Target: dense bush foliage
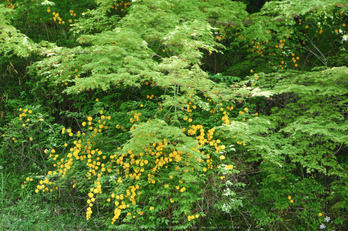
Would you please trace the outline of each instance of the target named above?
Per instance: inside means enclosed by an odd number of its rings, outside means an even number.
[[[206,227],[248,230],[343,230],[348,228],[348,135],[347,115],[348,91],[348,4],[340,0],[245,1],[167,0],[148,1],[144,0],[123,1],[115,0],[61,1],[3,0],[0,5],[0,51],[1,55],[0,112],[0,158],[1,212],[0,227],[7,229],[44,229],[49,221],[28,218],[29,211],[36,210],[34,217],[40,217],[40,212],[76,218],[64,228],[60,219],[52,222],[52,228],[85,230],[156,228],[201,230]],[[30,204],[25,212],[14,213],[13,208],[24,202]]]

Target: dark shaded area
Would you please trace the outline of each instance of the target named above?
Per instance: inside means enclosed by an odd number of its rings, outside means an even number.
[[[267,1],[268,0],[243,0],[241,1],[247,5],[247,12],[250,14],[255,13],[260,11],[263,6]]]

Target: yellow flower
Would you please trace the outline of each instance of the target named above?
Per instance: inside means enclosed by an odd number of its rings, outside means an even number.
[[[93,118],[89,116],[87,119],[89,120],[87,121],[92,121]]]
[[[291,203],[293,203],[293,200],[290,200]]]
[[[322,213],[317,214],[320,216],[322,216]]]
[[[54,153],[55,153],[55,149],[52,149],[51,152]]]
[[[192,119],[191,118],[187,121],[192,122]]]
[[[291,196],[288,196],[288,199],[291,200]]]
[[[224,160],[225,158],[225,156],[221,155],[220,158],[220,160]]]
[[[155,208],[151,206],[149,210],[150,210],[150,211],[154,209]]]
[[[233,169],[233,165],[228,165],[227,164],[226,169],[231,169],[229,170]]]
[[[206,172],[207,170],[207,168],[203,168],[203,171]]]

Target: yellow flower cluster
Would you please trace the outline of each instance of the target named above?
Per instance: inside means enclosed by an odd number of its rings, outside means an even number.
[[[24,109],[20,108],[19,111],[24,111],[20,114],[19,115],[19,119],[20,121],[24,121],[24,117],[28,116],[27,115],[26,113],[28,112],[30,115],[32,112],[32,110],[26,109],[22,110]],[[26,121],[30,121],[29,117],[28,119],[27,117]],[[25,126],[24,124],[23,126]]]
[[[45,180],[40,180],[39,184],[37,185],[37,189],[34,191],[37,193],[39,193],[40,190],[42,190],[42,192],[48,191],[52,192],[54,188],[55,184],[54,182],[50,182],[48,179],[48,178],[43,179]],[[58,187],[55,187],[55,189],[58,189]]]
[[[54,22],[55,21],[59,20],[58,21],[58,23],[61,24],[65,24],[65,20],[64,22],[61,17],[60,18],[59,13],[53,12],[52,13]]]
[[[29,122],[30,120],[30,118],[27,118],[26,120],[23,118],[27,116],[26,112],[27,113],[31,114],[32,112],[32,110],[26,109],[22,110],[24,109],[20,108],[19,111],[24,111],[20,114],[19,115],[19,120],[23,122]],[[25,127],[26,127],[27,124],[23,123],[22,126]],[[18,141],[14,138],[13,137],[14,142],[16,142]],[[39,120],[42,121],[42,119]]]
[[[295,202],[291,199],[291,196],[288,196],[288,199],[290,200],[290,204],[291,203]]]
[[[225,125],[230,125],[229,117],[228,116],[226,112],[224,112],[224,116],[222,117],[222,121],[223,121]]]
[[[76,170],[76,166],[86,165],[85,177],[89,180],[93,179],[94,183],[88,194],[86,218],[87,220],[91,218],[93,206],[97,201],[101,201],[105,197],[105,202],[112,203],[115,207],[112,222],[116,222],[122,214],[127,213],[126,219],[130,219],[156,209],[153,204],[148,210],[143,207],[139,210],[130,213],[129,209],[133,209],[133,205],[142,206],[146,206],[143,201],[139,201],[142,195],[140,190],[143,186],[144,182],[150,186],[160,187],[169,192],[168,203],[174,203],[179,200],[175,195],[179,196],[186,191],[189,191],[189,186],[185,181],[179,179],[180,186],[177,186],[177,191],[173,185],[177,183],[177,174],[172,174],[165,181],[158,172],[162,169],[169,169],[180,172],[188,172],[200,169],[196,162],[199,162],[204,172],[213,169],[213,158],[208,154],[198,150],[205,145],[209,145],[217,153],[226,148],[219,139],[214,139],[215,129],[210,129],[206,131],[202,125],[192,125],[188,127],[187,134],[191,136],[195,136],[198,146],[193,151],[204,155],[197,159],[192,153],[188,153],[181,150],[177,140],[173,141],[169,141],[165,138],[161,139],[155,137],[155,134],[143,134],[139,136],[150,137],[157,138],[158,142],[153,142],[142,148],[142,151],[118,148],[119,151],[110,155],[102,153],[105,151],[96,147],[96,138],[98,134],[108,129],[108,121],[112,117],[103,115],[101,110],[99,119],[89,116],[86,121],[82,121],[82,126],[87,128],[90,131],[86,134],[79,131],[73,133],[72,129],[63,127],[60,133],[76,138],[73,143],[66,153],[61,153],[57,150],[53,149],[45,151],[54,162],[57,171],[50,171],[47,178],[37,186],[37,191],[52,191],[54,184],[47,179],[59,177],[64,178]],[[106,173],[116,172],[117,176],[114,181],[117,186],[114,191],[109,191],[103,192],[103,189],[101,177]],[[132,112],[133,117],[129,120],[134,123],[140,121],[141,113]],[[186,108],[188,113],[190,113],[198,107],[189,103]],[[78,187],[77,180],[73,179],[72,187]],[[117,129],[127,130],[122,126],[116,125]],[[190,216],[190,220],[198,218],[198,214],[194,216]],[[99,196],[104,193],[111,193],[107,196]],[[154,95],[146,97],[153,100]],[[225,160],[225,156],[221,156],[221,160]],[[226,110],[233,110],[232,106]],[[233,169],[231,165],[226,169]],[[176,190],[173,199],[173,190]],[[66,144],[63,146],[67,147],[70,145]]]
[[[92,212],[92,211],[91,207],[88,207],[86,213],[86,220],[89,220],[91,216]]]
[[[72,16],[76,17],[76,13],[74,13],[74,10],[70,10],[69,12],[71,16]]]
[[[134,113],[133,111],[134,117],[130,119],[130,122],[134,123],[139,121],[140,119],[141,113],[136,113],[136,110]]]
[[[149,184],[157,184],[157,173],[162,168],[168,168],[173,161],[180,163],[185,159],[186,166],[190,166],[190,161],[195,159],[189,159],[190,154],[186,154],[179,150],[172,150],[167,147],[169,143],[165,138],[161,142],[157,142],[153,143],[144,149],[144,153],[134,154],[132,150],[128,150],[123,154],[113,155],[110,157],[112,162],[116,162],[117,165],[121,165],[123,170],[125,179],[142,180],[145,176],[147,179]],[[135,193],[139,186],[131,186],[130,189],[126,190],[126,194],[123,201],[116,201],[115,206],[123,206],[118,208],[113,219],[114,223],[118,219],[122,210],[126,208],[128,203],[137,204],[136,200],[141,192]],[[177,186],[176,188],[182,193],[182,192],[186,191],[186,187]],[[123,199],[123,194],[116,196],[116,199]],[[164,184],[164,188],[170,189],[169,184]],[[168,200],[172,203],[174,203],[173,197]],[[142,216],[143,212],[140,211],[137,213]],[[174,169],[179,170],[179,167],[175,164],[176,168]],[[143,172],[148,172],[148,174],[144,176]],[[149,210],[153,210],[155,208],[151,206]],[[168,179],[173,179],[172,174]],[[179,181],[180,185],[184,181]],[[152,134],[145,134],[149,136]]]
[[[163,157],[164,153],[163,152],[168,143],[166,139],[164,139],[163,142],[155,143],[150,146],[145,150],[145,154],[140,154],[139,156],[135,156],[131,150],[128,150],[126,155],[122,155],[117,158],[117,156],[113,155],[110,157],[112,162],[116,162],[116,164],[122,165],[125,173],[125,178],[140,179],[141,175],[144,170],[145,166],[149,163],[148,159],[140,158],[142,159],[136,157],[154,156],[159,157],[154,160],[155,167],[150,170],[154,173],[160,169],[160,168],[174,160],[180,162],[182,158],[183,153],[180,151],[175,151],[168,156],[170,157]],[[121,211],[129,207],[129,204],[136,204],[136,196],[141,194],[135,191],[140,188],[137,184],[136,186],[129,186],[129,189],[126,190],[125,194],[113,195],[110,197],[116,198],[115,205],[118,206],[115,210],[113,220],[114,222],[120,217]],[[86,165],[90,167],[89,175],[94,177],[96,174],[99,179],[102,174],[94,170],[98,170],[98,166],[103,167],[104,164],[99,163],[99,161],[89,161],[98,151],[99,156],[103,152],[96,150],[86,149],[91,152],[87,156],[88,160]],[[91,207],[96,198],[92,197],[93,196],[100,192],[101,187],[99,183],[99,186],[90,190],[93,191],[89,194],[90,198],[87,202]],[[153,184],[157,182],[154,178],[154,174],[148,174],[148,181]],[[87,219],[89,219],[92,212],[92,210],[88,208]],[[117,181],[118,183],[122,184],[122,179],[120,176]],[[184,187],[179,191],[183,192],[187,189]],[[140,167],[138,168],[130,168],[135,165]],[[79,142],[75,142],[75,146],[79,144]],[[125,158],[127,158],[127,162],[125,162]],[[152,206],[151,210],[155,209]],[[92,121],[90,118],[87,120]]]
[[[15,7],[13,4],[13,3],[9,4],[5,5],[7,6],[4,6],[10,9],[14,9]],[[5,0],[5,2],[10,2],[10,0]]]
[[[23,190],[26,185],[28,183],[33,181],[33,178],[27,177],[23,184],[22,183],[22,188]]]
[[[226,165],[225,168],[229,170],[232,170],[233,169],[233,165]]]
[[[196,219],[199,218],[199,214],[195,214],[197,215],[191,215],[187,217],[188,221],[192,220],[196,218]]]
[[[116,128],[119,129],[123,130],[124,131],[128,131],[123,127],[125,126],[116,125]]]
[[[52,13],[53,17],[52,20],[56,22],[58,19],[58,23],[61,24],[65,24],[65,22],[59,15],[59,13],[53,12]],[[74,10],[70,10],[69,12],[71,16],[76,17],[76,13],[74,13]],[[50,7],[47,7],[47,12],[50,13],[51,11]],[[68,22],[71,23],[74,21],[71,19],[69,19]],[[66,83],[65,83],[66,85],[68,84]]]
[[[241,141],[237,141],[237,144],[244,145],[245,146],[246,145],[245,141],[239,142]]]
[[[100,177],[107,169],[106,168],[105,164],[100,162],[101,160],[106,158],[106,156],[102,156],[102,151],[98,149],[91,149],[93,144],[89,141],[91,138],[95,137],[98,132],[103,132],[101,131],[109,128],[105,125],[106,121],[111,119],[111,117],[101,116],[101,120],[98,120],[98,122],[93,130],[90,134],[90,136],[83,139],[79,139],[74,141],[74,147],[70,148],[70,152],[67,153],[63,158],[59,159],[59,155],[57,154],[55,149],[51,149],[49,157],[54,161],[58,161],[53,166],[57,167],[58,172],[54,171],[53,174],[50,170],[49,175],[54,176],[58,176],[65,177],[66,173],[71,169],[75,161],[84,161],[87,167],[89,168],[88,177],[92,175],[97,175]],[[51,184],[46,177],[45,181],[41,182],[37,187],[37,192],[42,189],[48,191],[44,184]],[[95,187],[92,191],[96,194],[101,193],[101,186],[99,181],[95,181]],[[70,136],[74,136],[71,129],[62,128],[62,133],[63,135],[66,131]],[[86,134],[79,131],[75,134],[78,137],[82,135],[85,137]],[[92,117],[88,117],[89,125],[92,126]],[[94,202],[95,198],[91,198],[89,202]],[[49,151],[45,149],[45,153],[49,153]],[[97,171],[100,167],[100,172],[97,174]],[[64,146],[68,146],[67,144]],[[91,215],[89,214],[87,217]]]
[[[123,12],[125,8],[126,10],[131,4],[131,2],[125,2],[125,3],[122,1],[115,6],[111,6],[110,8],[116,10],[117,10],[119,6],[120,9],[122,13]],[[124,5],[123,7],[121,6]]]

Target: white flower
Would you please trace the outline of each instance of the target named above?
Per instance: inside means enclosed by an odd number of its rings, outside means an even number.
[[[331,221],[330,220],[330,217],[327,216],[323,219],[327,222]]]
[[[323,224],[321,224],[320,227],[320,229],[325,229],[325,225]]]
[[[56,4],[53,2],[51,2],[47,0],[45,0],[45,1],[40,4],[43,5],[48,5],[53,6]]]

